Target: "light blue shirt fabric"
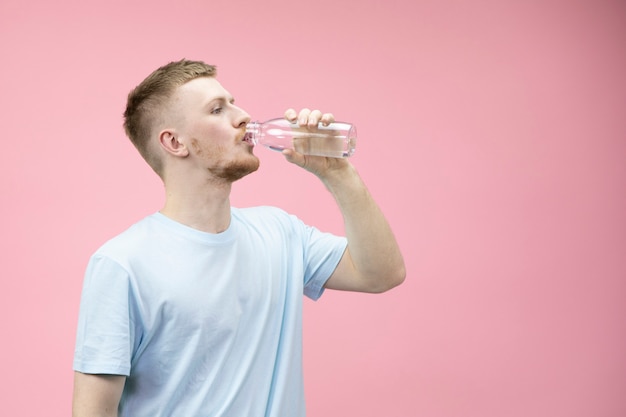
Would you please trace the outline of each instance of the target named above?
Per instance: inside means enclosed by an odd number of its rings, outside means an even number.
[[[219,234],[204,233],[176,222],[159,213],[147,217],[105,244],[92,257],[86,271],[80,309],[73,369],[83,373],[127,375],[120,405],[120,417],[158,417],[162,416],[207,417],[299,417],[305,415],[302,363],[302,294],[314,299],[321,297],[324,284],[336,267],[346,247],[345,238],[321,232],[277,208],[257,207],[246,209],[232,208],[230,228]]]

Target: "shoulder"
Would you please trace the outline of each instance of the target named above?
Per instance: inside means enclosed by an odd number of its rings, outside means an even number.
[[[239,224],[240,229],[246,230],[248,235],[252,235],[257,234],[269,239],[289,239],[306,234],[307,226],[297,217],[279,208],[271,206],[259,206],[232,210],[232,219]]]
[[[269,222],[287,223],[298,222],[300,221],[293,215],[280,208],[271,206],[256,206],[258,207],[236,208],[232,208],[232,215],[234,219],[239,222],[246,223]]]
[[[153,220],[153,214],[138,221],[108,240],[97,249],[93,256],[96,257],[105,257],[114,260],[119,260],[127,257],[137,251],[143,251],[146,244],[154,240],[154,229],[158,227],[158,223]]]

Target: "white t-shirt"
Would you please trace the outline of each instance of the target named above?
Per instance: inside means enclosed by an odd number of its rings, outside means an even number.
[[[279,209],[269,206],[244,209],[232,208],[230,228],[219,234],[205,233],[180,224],[159,213],[147,217],[105,244],[92,256],[86,272],[80,308],[74,363],[75,371],[91,374],[127,375],[120,405],[120,417],[228,417],[299,417],[305,415],[302,367],[302,295],[315,299],[321,296],[324,284],[336,267],[346,247],[345,238],[321,232]]]

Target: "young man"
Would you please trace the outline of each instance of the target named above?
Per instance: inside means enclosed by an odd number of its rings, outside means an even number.
[[[164,181],[166,196],[164,207],[103,245],[91,258],[86,272],[80,310],[74,365],[75,373],[73,416],[192,417],[297,417],[305,415],[302,369],[302,294],[317,300],[325,288],[367,292],[383,292],[403,282],[405,275],[404,261],[388,224],[348,159],[304,156],[291,150],[282,151],[286,159],[318,176],[335,198],[344,218],[346,238],[323,233],[273,206],[241,209],[231,207],[229,197],[233,182],[258,169],[259,161],[245,135],[245,125],[251,120],[215,78],[215,68],[198,61],[180,60],[157,69],[129,94],[125,117],[125,131],[146,161]],[[305,109],[299,112],[289,109],[284,117],[312,130],[333,121],[333,115]]]

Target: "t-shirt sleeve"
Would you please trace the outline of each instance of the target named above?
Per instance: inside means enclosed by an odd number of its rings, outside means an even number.
[[[347,246],[347,239],[330,233],[322,232],[315,227],[305,226],[305,232],[304,236],[305,242],[305,258],[304,295],[315,301],[320,298],[324,291],[324,285],[336,268]]]
[[[83,286],[78,323],[74,360],[74,370],[84,373],[93,374],[100,374],[129,375],[132,350],[136,333],[131,316],[131,286],[128,272],[117,263],[107,257],[96,254],[91,258],[86,271]]]

